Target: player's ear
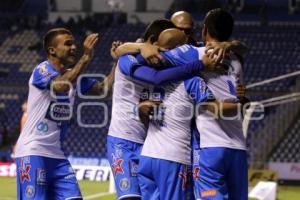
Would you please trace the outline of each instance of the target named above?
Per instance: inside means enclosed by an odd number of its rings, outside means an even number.
[[[48,53],[51,55],[55,54],[55,50],[54,47],[48,47]]]

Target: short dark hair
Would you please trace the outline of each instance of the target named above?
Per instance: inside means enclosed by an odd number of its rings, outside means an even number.
[[[48,49],[52,44],[53,46],[53,42],[55,38],[59,35],[64,34],[72,35],[71,31],[67,29],[63,28],[53,28],[55,29],[50,29],[45,35],[43,39],[43,45],[44,49],[48,55]]]
[[[207,28],[209,35],[214,38],[220,41],[225,41],[229,39],[232,33],[234,24],[234,20],[231,14],[223,9],[218,8],[212,10],[208,12],[204,20],[204,23]]]
[[[147,41],[151,36],[151,41],[152,43],[157,41],[160,33],[166,29],[172,28],[176,28],[174,24],[169,20],[165,19],[157,19],[159,20],[155,20],[148,25],[146,29],[143,37],[144,41]]]

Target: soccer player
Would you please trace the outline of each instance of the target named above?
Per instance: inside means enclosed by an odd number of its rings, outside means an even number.
[[[76,92],[86,93],[103,94],[105,84],[112,84],[113,76],[112,74],[102,82],[99,82],[94,79],[82,78],[80,85],[74,86],[79,76],[87,66],[93,56],[93,50],[98,38],[98,34],[92,34],[87,37],[83,43],[84,49],[84,53],[77,62],[76,55],[77,49],[75,45],[75,40],[72,34],[69,30],[62,28],[50,29],[45,35],[43,41],[45,50],[47,54],[47,60],[36,66],[33,71],[29,81],[28,110],[27,120],[18,140],[16,148],[17,182],[17,199],[83,199],[73,170],[63,151],[62,141],[66,135],[72,113],[72,108]]]
[[[139,163],[141,149],[146,136],[146,128],[141,122],[138,117],[138,108],[139,102],[149,98],[149,90],[152,86],[141,81],[132,79],[140,74],[148,74],[148,83],[153,84],[160,84],[167,83],[173,80],[185,79],[199,73],[206,67],[212,67],[208,60],[205,64],[198,60],[187,64],[169,69],[158,71],[148,67],[143,66],[138,62],[139,58],[129,55],[119,58],[115,74],[115,80],[113,94],[113,101],[112,116],[107,141],[107,154],[112,170],[116,185],[118,199],[141,199],[141,194],[139,184],[137,177],[137,170]],[[173,28],[174,26],[169,20],[154,20],[147,28],[144,35],[144,39],[147,43],[151,44],[157,41],[160,33],[167,28]],[[176,76],[169,76],[172,74],[176,74]],[[137,49],[128,49],[132,51]]]
[[[200,111],[196,120],[197,128],[200,133],[200,150],[198,156],[199,171],[195,174],[196,180],[196,194],[198,199],[223,199],[246,200],[248,195],[247,162],[246,143],[242,129],[242,121],[240,117],[226,118],[221,114],[219,118],[209,119],[210,113]],[[241,64],[238,59],[231,55],[229,74],[218,77],[213,73],[201,73],[204,79],[216,98],[222,101],[231,102],[237,101],[235,90],[237,81],[242,79],[242,69]],[[207,14],[204,20],[204,25],[202,33],[202,37],[205,43],[212,41],[225,41],[230,38],[234,25],[234,21],[231,15],[227,12],[221,9],[214,9]]]
[[[201,46],[201,44],[195,41],[193,33],[194,25],[193,19],[191,14],[185,11],[179,11],[177,12],[176,12],[172,15],[170,20],[171,20],[174,25],[180,30],[181,30],[187,35],[188,39],[188,44],[190,44],[194,46]]]

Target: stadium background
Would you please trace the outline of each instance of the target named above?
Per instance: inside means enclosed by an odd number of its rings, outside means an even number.
[[[15,185],[13,178],[6,178],[15,174],[11,156],[12,147],[16,141],[19,134],[22,103],[26,100],[28,91],[27,83],[32,69],[45,58],[41,43],[43,34],[52,27],[66,27],[73,31],[79,47],[86,35],[92,32],[100,32],[100,40],[96,48],[94,58],[87,69],[87,73],[108,74],[113,62],[109,52],[112,42],[116,40],[125,41],[133,41],[142,35],[147,23],[154,19],[165,17],[169,18],[175,11],[184,10],[192,13],[195,20],[195,28],[196,38],[200,40],[201,22],[206,12],[213,8],[220,7],[230,10],[236,19],[234,34],[233,38],[243,41],[250,47],[250,51],[244,63],[245,81],[248,88],[248,95],[253,102],[261,102],[264,108],[253,105],[250,110],[254,111],[252,116],[258,116],[263,113],[264,119],[246,121],[244,129],[247,133],[249,152],[249,182],[252,187],[260,180],[271,180],[285,186],[278,186],[277,198],[291,200],[300,198],[300,187],[294,186],[300,183],[300,94],[300,13],[300,0],[163,0],[14,0],[0,0],[0,7],[0,146],[0,199],[15,199]],[[79,104],[88,100],[77,98],[70,132],[64,143],[65,150],[73,165],[78,167],[82,179],[88,179],[80,182],[84,195],[90,199],[112,199],[113,195],[107,197],[109,189],[108,182],[101,183],[87,180],[93,180],[104,181],[109,179],[109,173],[105,156],[106,147],[105,145],[108,122],[102,128],[96,127],[106,120],[102,107],[88,105],[81,107],[80,118],[76,113]],[[92,128],[80,127],[78,121],[88,125],[96,126]],[[111,101],[104,101],[110,110]],[[97,102],[95,99],[87,102]]]

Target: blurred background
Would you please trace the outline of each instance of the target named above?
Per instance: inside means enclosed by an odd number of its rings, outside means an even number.
[[[182,10],[190,12],[195,20],[194,34],[200,42],[201,22],[208,10],[219,7],[229,10],[236,20],[233,38],[240,40],[249,46],[250,51],[245,60],[244,67],[244,76],[249,96],[252,102],[259,102],[264,106],[259,108],[253,104],[248,114],[254,116],[263,113],[265,118],[258,120],[245,120],[244,127],[249,149],[249,182],[251,187],[255,186],[259,181],[272,181],[280,185],[275,193],[277,199],[295,200],[300,198],[300,166],[300,15],[300,0],[163,0],[8,0],[0,0],[0,199],[16,199],[14,181],[15,171],[12,155],[14,145],[20,133],[20,126],[22,115],[26,109],[22,104],[26,101],[28,93],[28,81],[34,67],[40,62],[46,59],[42,46],[42,36],[52,27],[66,27],[72,31],[79,47],[88,33],[95,32],[100,33],[100,39],[97,45],[94,58],[87,69],[86,73],[106,74],[110,72],[113,61],[110,55],[110,48],[113,41],[134,41],[142,35],[147,24],[156,18],[169,18],[174,12]],[[112,189],[107,182],[110,176],[106,158],[106,136],[109,123],[101,128],[87,128],[78,126],[78,116],[74,116],[69,134],[64,143],[65,151],[73,166],[77,169],[77,177],[81,182],[81,186],[86,199],[112,199],[113,195],[107,196]],[[106,118],[100,106],[84,106],[81,111],[81,121],[85,124],[101,124]],[[74,113],[76,113],[77,105],[84,100],[77,97]],[[273,193],[277,189],[272,186],[265,187]],[[110,110],[111,102],[106,100],[106,104]]]

